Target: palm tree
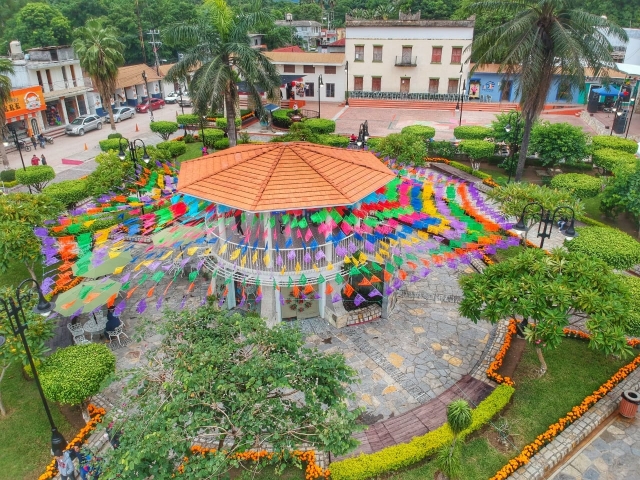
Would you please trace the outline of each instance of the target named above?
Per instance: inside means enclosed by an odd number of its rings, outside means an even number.
[[[11,81],[8,75],[14,72],[12,61],[8,59],[0,59],[0,132],[4,135],[6,123],[6,118],[5,105],[11,97]],[[7,169],[9,165],[3,141],[0,141],[0,155],[3,164]]]
[[[626,40],[627,36],[623,29],[602,17],[587,13],[574,7],[574,0],[486,0],[474,4],[470,7],[477,13],[489,12],[493,15],[506,15],[510,20],[491,29],[474,40],[471,47],[477,59],[475,68],[491,63],[500,63],[500,71],[508,76],[519,73],[516,94],[520,94],[520,105],[525,123],[523,139],[516,171],[515,181],[520,181],[523,174],[530,135],[532,126],[543,108],[548,91],[555,75],[564,88],[570,87],[585,91],[585,67],[594,69],[593,76],[607,75],[603,69],[615,65],[611,56],[612,49],[608,39],[614,37]]]
[[[119,33],[113,26],[104,26],[100,21],[93,19],[88,21],[85,26],[78,29],[72,45],[80,61],[81,68],[91,77],[94,85],[101,97],[103,106],[108,110],[112,130],[116,130],[111,104],[111,98],[115,93],[118,74],[118,67],[124,63],[123,51],[125,46],[118,39]]]
[[[171,81],[177,81],[188,77],[194,71],[190,89],[195,111],[202,115],[220,105],[224,104],[230,146],[236,146],[237,136],[235,123],[238,95],[237,85],[235,79],[237,74],[245,81],[259,117],[263,114],[262,101],[260,95],[261,88],[266,92],[269,99],[275,99],[281,83],[280,76],[273,64],[260,52],[251,48],[248,32],[253,28],[273,21],[269,14],[258,8],[252,13],[235,14],[224,0],[205,0],[202,16],[198,20],[178,24],[169,29],[165,37],[169,43],[186,45],[186,52],[181,60],[168,71],[167,78]]]

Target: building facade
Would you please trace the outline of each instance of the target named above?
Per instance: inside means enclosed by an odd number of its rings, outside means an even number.
[[[414,93],[455,94],[460,93],[462,79],[467,78],[469,68],[468,64],[469,48],[473,38],[474,20],[455,21],[441,20],[354,20],[347,18],[346,27],[346,59],[349,63],[349,78],[349,91]]]
[[[281,27],[289,27],[293,29],[296,36],[301,39],[308,50],[317,46],[320,41],[322,25],[318,22],[310,20],[298,20],[294,21],[278,20],[274,24]]]

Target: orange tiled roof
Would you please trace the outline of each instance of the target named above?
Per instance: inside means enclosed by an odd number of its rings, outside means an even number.
[[[277,48],[272,50],[272,52],[296,52],[300,53],[305,51],[304,50],[298,46],[287,46],[285,47]]]
[[[254,144],[242,145],[181,163],[178,184],[178,192],[246,211],[259,212],[298,209],[310,209],[353,204],[386,184],[395,178],[394,173],[385,166],[370,152],[330,147],[303,142]]]
[[[118,68],[118,75],[116,83],[116,88],[123,88],[130,87],[135,85],[144,84],[144,81],[142,77],[143,70],[146,74],[149,82],[160,80],[163,78],[158,75],[155,69],[144,64],[137,64],[135,65],[126,66]]]

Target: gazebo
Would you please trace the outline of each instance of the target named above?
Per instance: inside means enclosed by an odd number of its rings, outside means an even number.
[[[327,297],[333,292],[340,292],[340,287],[334,283],[343,267],[345,252],[365,251],[366,237],[358,233],[362,218],[352,216],[363,200],[396,179],[396,175],[371,153],[299,142],[289,143],[247,144],[181,163],[177,189],[179,193],[210,202],[215,206],[206,218],[206,231],[211,248],[204,263],[212,273],[212,288],[221,298],[220,302],[230,308],[242,306],[258,310],[262,316],[275,323],[288,318],[326,317],[327,313]],[[347,228],[342,220],[347,217],[354,219],[352,228]]]

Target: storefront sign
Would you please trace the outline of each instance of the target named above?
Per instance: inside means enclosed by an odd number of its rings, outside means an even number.
[[[26,115],[47,109],[46,106],[41,86],[35,86],[26,88],[13,90],[11,92],[11,96],[5,104],[5,110],[7,119],[18,117],[22,115]]]
[[[491,81],[487,81],[483,87],[483,90],[492,91],[493,91],[495,87],[495,83]]]

